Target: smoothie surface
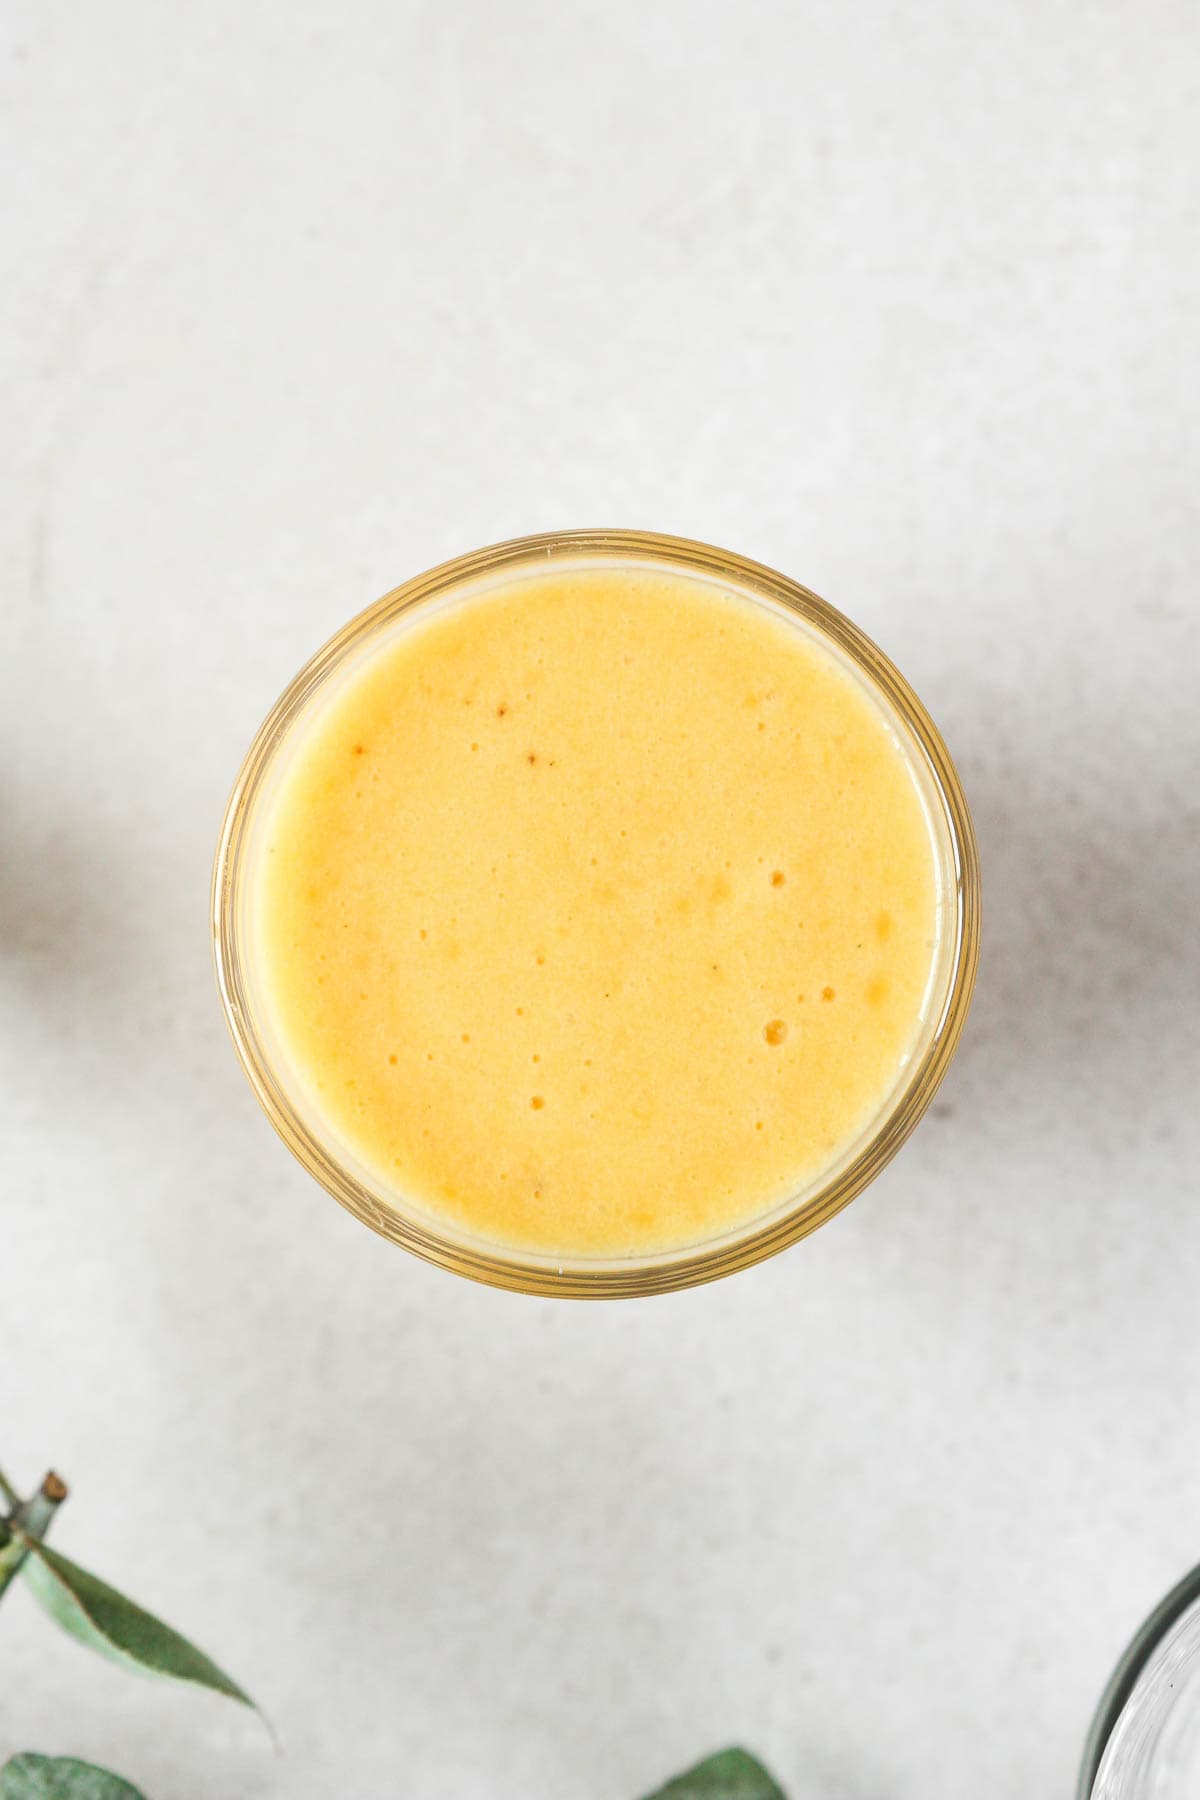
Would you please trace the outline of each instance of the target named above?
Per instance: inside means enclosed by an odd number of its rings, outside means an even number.
[[[919,1028],[937,934],[937,862],[923,804],[896,732],[870,690],[803,626],[686,573],[623,565],[549,569],[412,618],[313,712],[270,800],[250,894],[266,1016],[316,1117],[396,1195],[397,1201],[506,1248],[569,1258],[643,1255],[709,1239],[773,1208],[827,1167],[869,1126],[899,1079]]]

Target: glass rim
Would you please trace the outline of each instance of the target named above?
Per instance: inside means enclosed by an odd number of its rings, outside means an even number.
[[[425,1260],[488,1285],[542,1295],[593,1299],[648,1295],[697,1285],[748,1267],[806,1237],[851,1202],[895,1155],[927,1110],[953,1056],[966,1020],[977,971],[980,930],[980,873],[975,835],[959,777],[939,732],[907,681],[867,635],[816,593],[763,564],[698,541],[635,530],[581,529],[531,535],[494,544],[442,563],[403,583],[354,616],[300,669],[258,729],[238,771],[219,834],[210,896],[217,983],[235,1049],[257,1098],[273,1127],[307,1171],[361,1222]],[[643,562],[716,578],[793,612],[836,648],[907,730],[940,804],[953,866],[953,942],[944,994],[935,997],[920,1051],[857,1154],[810,1190],[718,1238],[670,1250],[620,1258],[553,1258],[472,1239],[447,1223],[390,1210],[327,1147],[283,1088],[257,1030],[248,997],[240,902],[251,813],[276,755],[305,705],[357,644],[407,611],[484,575],[586,559]]]
[[[1170,1631],[1200,1598],[1200,1565],[1187,1572],[1144,1619],[1125,1648],[1104,1689],[1090,1725],[1077,1781],[1076,1800],[1090,1800],[1107,1750],[1126,1707],[1151,1659]]]

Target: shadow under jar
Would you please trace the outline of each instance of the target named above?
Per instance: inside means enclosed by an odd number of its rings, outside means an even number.
[[[254,738],[229,802],[214,866],[213,913],[218,981],[238,1055],[272,1124],[305,1166],[355,1216],[414,1253],[469,1277],[528,1292],[599,1298],[667,1291],[730,1273],[786,1247],[830,1218],[878,1174],[918,1122],[947,1068],[965,1021],[978,960],[979,872],[971,821],[953,764],[928,714],[888,659],[842,614],[787,577],[725,550],[638,531],[577,531],[522,539],[469,554],[402,585],[348,624],[298,674]]]

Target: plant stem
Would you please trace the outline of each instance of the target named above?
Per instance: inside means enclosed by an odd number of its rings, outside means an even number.
[[[15,1522],[30,1536],[40,1540],[45,1534],[58,1507],[68,1496],[68,1487],[54,1471],[49,1471],[44,1478],[37,1493],[19,1509]]]
[[[40,1541],[45,1535],[57,1509],[67,1497],[68,1487],[55,1472],[50,1471],[45,1476],[37,1493],[25,1502],[16,1505],[11,1522],[17,1529],[0,1550],[0,1597],[18,1571],[28,1553],[30,1539]]]
[[[19,1538],[13,1537],[0,1550],[0,1598],[16,1574],[27,1552]]]
[[[0,1471],[0,1492],[7,1504],[11,1513],[15,1513],[21,1504],[19,1496],[1,1469]]]

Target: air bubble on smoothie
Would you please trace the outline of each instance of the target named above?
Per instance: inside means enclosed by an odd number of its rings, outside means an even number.
[[[775,1019],[768,1022],[763,1029],[763,1035],[768,1045],[777,1046],[784,1042],[788,1034],[788,1028],[786,1022],[781,1019]]]
[[[831,986],[825,986],[822,991],[822,1000],[825,1002],[831,1002],[835,1000],[836,996],[836,990]]]
[[[540,1095],[536,1095],[531,1098],[531,1108],[534,1110],[541,1110],[545,1104],[544,1098]]]
[[[771,886],[780,887],[786,883],[786,876],[784,872],[777,869],[771,874]]]

